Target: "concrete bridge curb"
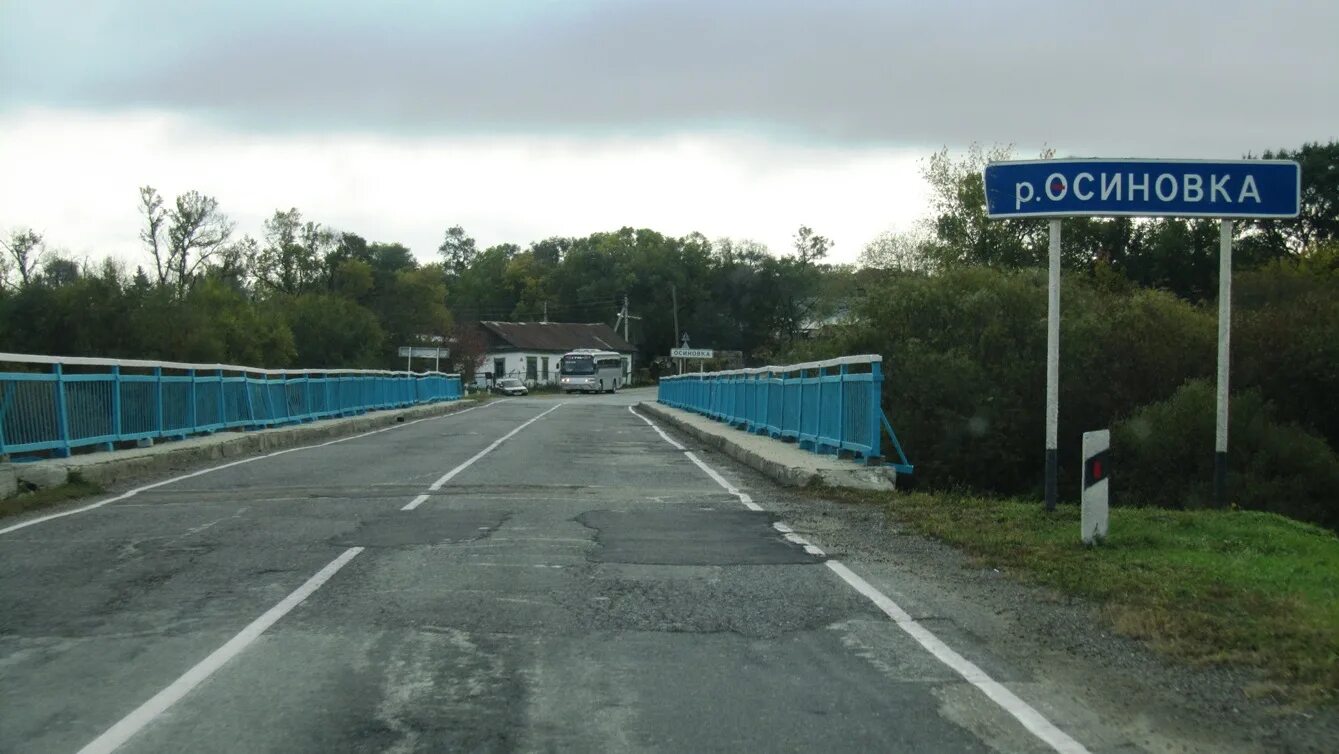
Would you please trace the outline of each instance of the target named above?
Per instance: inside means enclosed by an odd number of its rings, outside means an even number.
[[[767,437],[747,433],[700,415],[652,402],[640,402],[637,408],[649,416],[758,471],[784,486],[804,487],[814,483],[828,486],[872,490],[894,490],[896,475],[892,468],[867,466],[853,461],[809,452],[787,443]]]
[[[408,421],[453,413],[481,404],[477,401],[461,399],[416,406],[371,412],[357,416],[322,420],[296,425],[245,432],[229,431],[166,442],[148,447],[83,454],[65,458],[9,464],[19,489],[41,489],[65,484],[73,472],[84,479],[105,487],[149,477],[160,476],[226,459],[239,458],[366,432]]]

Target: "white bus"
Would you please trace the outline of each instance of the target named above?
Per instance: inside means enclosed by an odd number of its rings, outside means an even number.
[[[562,356],[559,362],[559,385],[566,392],[614,392],[623,384],[623,361],[620,353],[590,349],[577,349]]]

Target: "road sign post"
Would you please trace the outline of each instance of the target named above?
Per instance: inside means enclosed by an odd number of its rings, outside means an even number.
[[[1047,369],[1044,503],[1046,510],[1051,511],[1056,507],[1058,491],[1059,348],[1061,249],[1061,220],[1054,219],[1049,222],[1048,304],[1047,315]]]
[[[1060,218],[1070,216],[1203,217],[1220,219],[1220,258],[1217,396],[1214,478],[1214,503],[1223,507],[1227,501],[1227,464],[1232,218],[1291,218],[1300,214],[1301,168],[1295,161],[1274,160],[1198,161],[1190,160],[1068,159],[996,162],[986,165],[983,175],[988,218],[1049,218],[1049,238],[1047,348],[1047,385],[1044,504],[1048,511],[1055,508],[1057,493],[1059,342]]]
[[[434,359],[434,371],[440,371],[440,358],[449,358],[450,348],[411,346],[401,346],[398,350],[399,355],[407,359],[406,371],[412,371],[412,361],[414,357]]]
[[[695,359],[699,361],[699,374],[704,371],[704,361],[714,357],[714,349],[701,349],[684,347],[671,349],[671,359],[679,359],[680,367],[680,373],[682,373],[682,364],[685,359]]]
[[[1213,504],[1219,508],[1227,506],[1227,463],[1229,400],[1229,364],[1231,324],[1231,286],[1233,221],[1224,218],[1220,223],[1220,268],[1218,312],[1217,383],[1215,450],[1213,490]]]

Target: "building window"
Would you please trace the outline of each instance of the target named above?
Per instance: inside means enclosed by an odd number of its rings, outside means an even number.
[[[533,356],[528,356],[526,359],[526,379],[532,382],[537,381],[537,357]]]
[[[541,370],[542,380],[546,385],[549,381],[549,357],[544,355],[541,359]]]
[[[493,368],[493,379],[500,379],[506,376],[505,358],[495,358]]]

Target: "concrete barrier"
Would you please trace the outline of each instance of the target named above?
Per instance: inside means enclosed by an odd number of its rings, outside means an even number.
[[[38,489],[57,486],[67,482],[71,473],[76,473],[86,480],[106,487],[218,462],[357,434],[407,421],[452,413],[481,404],[472,400],[459,400],[398,409],[372,412],[358,416],[317,421],[311,423],[247,432],[224,432],[146,447],[78,455],[70,457],[17,464],[0,464],[9,467],[14,475],[15,485]],[[0,492],[7,490],[4,473],[0,471]],[[10,491],[0,496],[6,497],[15,493]]]
[[[17,477],[14,471],[12,464],[8,463],[0,462],[0,500],[15,495],[18,489]]]

